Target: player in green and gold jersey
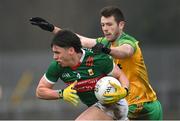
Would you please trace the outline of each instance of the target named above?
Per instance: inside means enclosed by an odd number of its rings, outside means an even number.
[[[42,78],[41,78],[37,88],[36,94],[39,98],[48,100],[63,99],[63,100],[73,104],[73,105],[77,106],[79,99],[88,106],[88,109],[78,116],[76,120],[110,120],[114,119],[119,120],[126,120],[128,112],[128,105],[124,97],[128,96],[128,91],[129,81],[119,67],[115,65],[112,59],[109,55],[103,53],[99,54],[96,54],[92,51],[88,49],[82,49],[82,45],[78,36],[70,31],[66,30],[62,30],[57,33],[52,41],[51,46],[53,53],[53,57],[54,59],[50,65],[47,71]],[[116,92],[111,97],[105,96],[105,104],[102,105],[96,98],[94,93],[94,89],[95,85],[98,80],[106,75],[110,75],[116,78],[121,82],[122,86],[115,85]],[[64,89],[59,89],[57,90],[53,89],[54,84],[59,80],[63,81],[68,86]],[[122,92],[120,93],[116,93],[117,92]]]

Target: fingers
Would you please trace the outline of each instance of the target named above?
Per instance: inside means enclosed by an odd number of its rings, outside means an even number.
[[[74,86],[75,87],[77,83],[77,79],[76,81],[72,83],[69,87],[74,90]]]
[[[30,20],[29,20],[32,25],[34,25],[38,26],[42,29],[46,31],[48,31],[52,32],[54,29],[54,25],[49,23],[49,22],[42,18],[38,17],[32,17],[34,18],[30,18]]]
[[[118,89],[116,88],[120,88],[121,87],[117,84],[111,81],[109,82],[114,88]]]
[[[64,93],[63,99],[72,104],[75,106],[77,106],[77,105],[79,102],[79,95],[78,97],[77,92],[74,88],[77,83],[77,81],[74,82],[65,89],[63,93]]]
[[[74,99],[79,99],[79,96],[77,94],[73,94],[69,97],[72,97]]]
[[[31,21],[29,22],[33,25],[47,25],[47,22],[43,21]]]
[[[112,100],[108,100],[103,102],[105,103],[103,104],[111,104],[116,102],[118,101]]]
[[[113,97],[108,97],[104,98],[104,100],[105,102],[113,100]]]
[[[118,101],[116,98],[112,97],[107,97],[104,99],[104,103],[107,104],[114,103]]]
[[[108,98],[109,97],[114,97],[118,95],[120,95],[115,92],[111,92],[113,93],[107,93],[103,94],[103,96]]]
[[[32,17],[32,19],[31,17],[29,21],[34,22],[44,22],[46,21],[42,18],[38,17]]]
[[[67,101],[74,105],[74,106],[78,106],[77,105],[79,102],[79,96],[75,94],[71,94],[68,98]]]
[[[32,25],[39,25],[39,23],[35,22],[31,22]]]
[[[70,85],[76,86],[75,85],[77,84],[77,80],[75,81]]]
[[[79,101],[75,100],[71,100],[73,101],[68,102],[74,105],[75,106],[77,106],[79,103]]]

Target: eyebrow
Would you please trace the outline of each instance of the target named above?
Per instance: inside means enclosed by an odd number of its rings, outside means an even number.
[[[53,53],[59,54],[61,52],[57,51],[54,51],[52,50]]]

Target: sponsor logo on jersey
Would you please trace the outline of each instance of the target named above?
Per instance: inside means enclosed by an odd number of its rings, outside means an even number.
[[[62,78],[69,78],[70,76],[70,74],[68,73],[63,73],[62,76]]]
[[[102,75],[94,78],[83,80],[78,80],[78,83],[75,85],[75,89],[79,92],[85,92],[94,90],[96,83],[99,79],[105,76],[106,75]],[[74,82],[67,82],[66,84],[70,85],[70,84]]]

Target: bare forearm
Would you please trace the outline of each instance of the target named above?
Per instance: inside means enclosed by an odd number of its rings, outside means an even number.
[[[125,75],[124,72],[121,71],[120,78],[119,79],[121,82],[122,87],[130,88],[129,87],[129,81]]]
[[[110,55],[114,57],[114,58],[123,59],[130,56],[129,55],[126,51],[127,50],[123,50],[111,49]]]
[[[123,71],[116,65],[115,64],[112,72],[112,76],[118,79],[123,87],[124,87],[128,88],[129,86],[129,81]]]
[[[76,34],[80,39],[81,42],[83,47],[89,48],[93,48],[91,47],[95,46],[96,42],[96,39],[92,38],[85,37],[81,35],[77,34]]]
[[[36,92],[36,96],[41,99],[50,100],[52,100],[59,99],[59,95],[57,90],[47,89],[49,88],[45,88],[41,87],[43,88],[37,88]]]
[[[134,50],[131,46],[126,44],[127,45],[123,45],[118,47],[112,47],[110,52],[110,56],[111,55],[115,58],[122,59],[132,56],[134,52]]]
[[[96,39],[92,38],[89,38],[76,33],[76,34],[80,39],[82,46],[88,48],[92,48],[96,43]],[[56,34],[58,31],[63,30],[61,28],[54,26],[53,34]]]

